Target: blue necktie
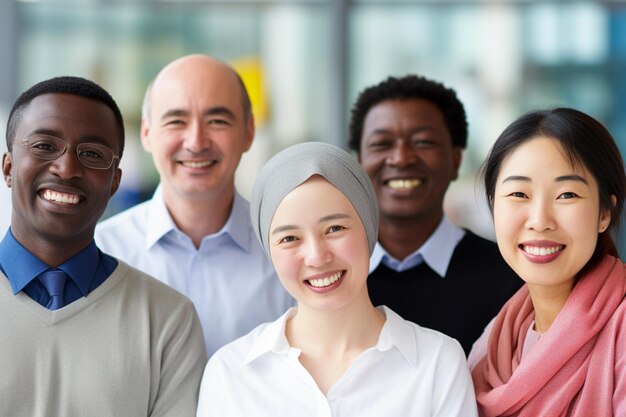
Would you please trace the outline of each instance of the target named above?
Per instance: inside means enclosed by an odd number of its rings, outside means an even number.
[[[57,310],[65,305],[63,297],[65,284],[67,279],[67,274],[61,270],[56,269],[54,270],[49,270],[44,272],[39,276],[39,280],[44,286],[50,295],[50,300],[45,307],[51,310]]]

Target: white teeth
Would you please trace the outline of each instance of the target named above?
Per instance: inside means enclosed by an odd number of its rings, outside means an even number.
[[[388,181],[389,187],[396,190],[407,190],[415,188],[421,185],[422,181],[419,179],[397,179]]]
[[[333,275],[329,277],[317,279],[308,280],[308,281],[312,286],[317,287],[326,287],[334,283],[341,277],[342,273],[343,272],[338,272]]]
[[[194,161],[183,161],[182,164],[183,166],[193,168],[201,168],[206,167],[211,165],[215,162],[213,161],[202,161],[198,162]]]
[[[537,247],[533,246],[523,245],[523,250],[527,253],[538,256],[544,256],[553,254],[561,250],[562,250],[563,246],[547,247]]]
[[[62,193],[49,190],[45,190],[42,195],[45,200],[69,204],[76,204],[79,202],[80,198],[78,195]]]

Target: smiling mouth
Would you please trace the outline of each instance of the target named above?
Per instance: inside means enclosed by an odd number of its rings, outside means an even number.
[[[193,168],[202,168],[210,166],[216,163],[215,159],[210,161],[181,161],[180,164],[186,167]]]
[[[340,271],[328,277],[317,279],[311,279],[306,281],[312,286],[318,288],[322,288],[327,287],[333,284],[339,280],[345,272],[341,271]]]
[[[420,186],[424,182],[420,179],[393,179],[386,182],[386,185],[395,190],[401,191],[405,191],[414,189]]]
[[[81,196],[74,194],[63,193],[47,189],[46,189],[39,193],[44,200],[63,204],[72,204],[70,205],[78,204],[81,200]]]
[[[519,245],[519,248],[528,254],[535,256],[547,256],[552,255],[563,250],[566,247],[563,245],[558,245],[550,247],[540,247],[528,245]]]

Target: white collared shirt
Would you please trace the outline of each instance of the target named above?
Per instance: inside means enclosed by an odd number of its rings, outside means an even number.
[[[452,256],[457,245],[465,235],[465,230],[456,226],[451,223],[445,214],[440,223],[433,233],[423,245],[414,252],[402,260],[397,260],[392,256],[377,242],[376,246],[370,259],[370,274],[378,267],[381,262],[388,267],[398,272],[402,272],[414,267],[423,261],[441,277],[445,277]]]
[[[118,258],[166,283],[191,299],[196,307],[203,329],[207,351],[209,357],[223,345],[247,333],[261,323],[274,320],[295,303],[292,297],[286,292],[275,274],[274,269],[254,234],[249,218],[249,203],[236,192],[234,198],[233,207],[226,223],[220,231],[202,239],[200,246],[197,250],[191,239],[177,228],[167,209],[159,186],[150,200],[127,210],[97,225],[95,236],[97,244],[102,251]]]
[[[285,335],[285,326],[288,319],[294,316],[297,310],[292,308],[276,321],[261,325],[245,336],[219,350],[210,360],[205,369],[200,391],[197,417],[304,416],[317,417],[366,416],[421,417],[471,417],[477,415],[473,386],[463,351],[457,341],[436,331],[424,328],[405,320],[386,307],[380,307],[387,317],[377,344],[360,355],[324,396],[312,377],[299,361],[300,350],[290,346]]]

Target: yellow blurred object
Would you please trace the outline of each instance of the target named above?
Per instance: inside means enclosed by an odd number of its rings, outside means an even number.
[[[259,127],[267,123],[269,115],[269,106],[263,69],[260,58],[255,57],[246,57],[232,61],[231,64],[240,76],[244,83],[248,92],[251,102],[256,126]]]

